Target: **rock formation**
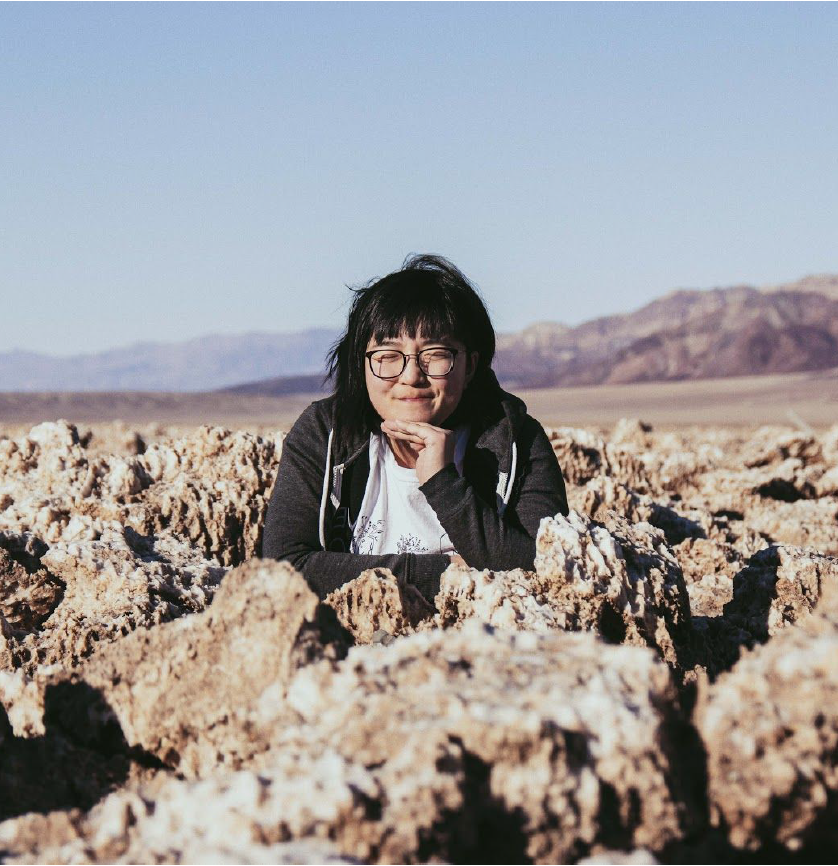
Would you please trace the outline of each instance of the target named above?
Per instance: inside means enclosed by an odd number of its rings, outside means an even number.
[[[835,571],[822,588],[823,598],[817,612],[799,618],[794,628],[787,626],[767,643],[745,654],[731,670],[702,691],[695,721],[707,748],[709,798],[714,823],[722,829],[736,848],[752,850],[779,845],[791,850],[831,851],[838,840],[836,803],[838,798],[838,576]],[[792,604],[800,609],[800,596],[794,593]]]
[[[378,634],[393,636],[411,633],[416,626],[435,614],[436,610],[430,605],[416,588],[399,580],[388,569],[378,568],[365,571],[326,597],[325,604],[335,611],[340,622],[351,634],[356,643],[369,644]]]
[[[48,548],[44,543],[30,534],[17,535],[8,531],[0,532],[0,614],[11,628],[26,632],[36,631],[50,615],[60,602],[64,591],[64,584],[41,566],[41,558]]]
[[[838,559],[818,554],[810,550],[785,546],[772,546],[754,555],[735,577],[733,583],[733,597],[724,607],[724,617],[749,633],[754,641],[763,642],[817,608],[825,588],[831,584],[838,585]]]
[[[207,426],[184,438],[151,446],[138,456],[128,457],[87,453],[74,426],[62,421],[35,426],[24,438],[0,441],[0,529],[31,532],[47,543],[99,539],[106,523],[115,519],[145,536],[165,530],[201,548],[207,558],[215,558],[225,565],[234,565],[257,553],[261,542],[261,529],[281,450],[282,433],[271,440]]]
[[[229,572],[208,611],[151,629],[140,629],[118,642],[102,648],[72,678],[99,694],[117,723],[129,748],[138,747],[185,776],[197,777],[217,768],[238,767],[243,761],[268,748],[284,711],[284,690],[296,669],[321,658],[336,659],[346,654],[346,636],[331,610],[320,605],[302,577],[286,563],[254,560]],[[72,706],[62,724],[79,736],[95,728],[97,721]]]
[[[560,516],[543,519],[537,540],[536,570],[538,594],[548,598],[552,607],[561,613],[564,627],[574,630],[593,630],[612,642],[655,647],[663,659],[676,668],[689,667],[687,659],[691,624],[688,593],[679,564],[665,540],[663,532],[643,523],[632,525],[614,512],[608,512],[603,526],[572,512],[567,519]]]
[[[4,648],[0,650],[0,668],[22,668],[33,674],[38,667],[57,664],[72,669],[101,642],[116,640],[137,628],[146,628],[191,612],[200,611],[208,605],[226,569],[204,558],[200,552],[171,536],[147,537],[115,522],[104,525],[97,541],[57,542],[44,552],[29,539],[6,533],[6,545],[20,547],[28,543],[34,550],[29,567],[35,569],[25,589],[16,591],[17,606],[4,601],[5,611],[16,609],[22,613],[11,617],[0,607],[7,622]],[[14,578],[4,577],[3,587],[20,587],[22,565],[17,565]],[[37,617],[31,613],[33,608],[41,612]]]
[[[114,793],[82,819],[41,825],[34,852],[51,860],[122,861],[187,860],[197,852],[235,852],[254,860],[253,840],[259,840],[259,859],[299,850],[375,862],[460,861],[484,857],[557,863],[618,846],[661,848],[682,838],[702,821],[702,807],[691,779],[696,751],[667,668],[646,648],[604,646],[591,635],[503,633],[473,621],[458,631],[433,631],[404,638],[389,647],[357,647],[338,665],[327,659],[300,668],[288,687],[287,700],[298,720],[275,728],[270,751],[261,754],[255,769],[221,773],[195,783],[161,777],[135,790]],[[0,826],[0,842],[12,856],[33,848],[32,822],[20,819]],[[266,699],[250,692],[238,702],[254,711]],[[303,848],[274,849],[288,842],[305,843]],[[182,629],[184,621],[158,630]]]
[[[567,479],[572,513],[543,519],[532,570],[480,571],[452,564],[443,574],[434,606],[383,568],[365,571],[320,602],[288,564],[254,560],[283,437],[203,428],[173,439],[164,428],[84,430],[56,421],[0,441],[0,820],[0,848],[6,862],[451,862],[496,859],[518,862],[658,862],[812,857],[834,847],[838,781],[838,559],[838,425],[824,433],[780,428],[659,431],[634,418],[611,431],[547,430]]]
[[[545,518],[538,533],[535,571],[496,572],[451,565],[443,574],[433,609],[411,588],[403,585],[386,569],[368,570],[325,599],[337,611],[339,619],[360,643],[370,643],[378,630],[396,636],[430,628],[458,628],[473,619],[506,631],[591,631],[614,643],[654,647],[663,659],[679,671],[691,667],[689,597],[677,559],[667,545],[662,532],[646,524],[631,524],[613,512],[605,512],[607,526],[572,511],[568,517]]]

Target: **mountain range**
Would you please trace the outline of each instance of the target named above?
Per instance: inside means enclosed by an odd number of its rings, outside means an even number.
[[[612,384],[646,381],[666,381],[825,369],[838,365],[838,276],[827,275],[762,289],[746,286],[707,290],[676,290],[630,313],[599,318],[570,329],[560,324],[539,323],[518,333],[499,336],[495,367],[501,380],[510,386],[537,387]]]
[[[60,358],[17,350],[0,354],[0,391],[175,391],[192,392],[213,390],[278,374],[291,377],[321,373],[325,355],[338,333],[329,329],[311,329],[292,333],[253,332],[239,335],[211,335],[173,343],[141,343],[102,352]]]
[[[632,312],[598,318],[573,327],[556,322],[540,322],[514,333],[498,334],[495,370],[502,385],[519,388],[627,383],[643,381],[678,380],[824,369],[838,366],[838,275],[808,276],[796,282],[758,288],[751,286],[673,291]],[[0,354],[0,391],[200,391],[221,390],[249,394],[278,395],[315,392],[321,388],[325,354],[339,333],[329,329],[311,329],[299,332],[208,336],[177,343],[142,343],[110,351],[60,358],[17,350]]]

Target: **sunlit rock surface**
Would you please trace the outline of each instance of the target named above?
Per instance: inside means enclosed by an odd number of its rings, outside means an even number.
[[[736,848],[755,850],[777,844],[794,852],[801,849],[831,851],[838,842],[838,604],[838,562],[823,584],[815,611],[798,617],[793,625],[776,618],[774,626],[782,629],[768,642],[745,654],[731,670],[702,691],[695,721],[706,745],[708,760],[708,790],[713,823],[722,828]]]
[[[48,422],[33,428],[25,438],[0,440],[0,529],[32,532],[48,543],[99,539],[107,521],[118,520],[143,535],[165,531],[182,538],[225,565],[235,564],[255,554],[260,544],[262,525],[281,450],[282,433],[271,439],[206,426],[186,437],[152,445],[136,456],[118,456],[86,452],[75,427],[64,422]]]
[[[55,543],[40,555],[32,580],[37,582],[40,616],[6,617],[5,654],[0,653],[0,668],[21,668],[33,674],[40,666],[56,665],[73,668],[102,642],[114,641],[141,627],[145,628],[206,608],[226,571],[214,561],[205,560],[201,551],[170,535],[142,536],[132,529],[112,521],[103,526],[98,539]],[[33,592],[29,592],[19,610],[31,611],[35,605]],[[15,607],[7,602],[3,605],[8,610]]]
[[[399,580],[387,569],[379,568],[365,571],[326,597],[325,604],[335,611],[340,622],[351,634],[357,644],[367,644],[379,638],[386,638],[409,633],[422,622],[435,614],[435,608],[429,604],[416,588]]]
[[[256,561],[267,502],[280,458],[283,435],[116,425],[80,429],[60,421],[0,439],[0,814],[0,847],[7,862],[452,862],[503,859],[512,862],[671,862],[747,858],[772,863],[783,850],[813,857],[836,846],[838,655],[838,426],[818,433],[782,428],[658,431],[639,419],[625,419],[610,432],[564,428],[547,431],[567,480],[571,514],[543,518],[532,569],[498,572],[450,565],[432,605],[385,569],[367,570],[320,602],[288,564]]]
[[[202,782],[155,779],[144,787],[114,793],[69,830],[65,821],[41,835],[33,852],[31,828],[24,819],[0,825],[0,843],[15,856],[28,852],[61,862],[84,856],[94,861],[187,860],[193,851],[219,850],[248,852],[255,838],[267,847],[288,841],[309,842],[327,853],[383,863],[418,860],[456,861],[489,856],[555,863],[621,844],[658,849],[683,838],[702,822],[702,807],[691,779],[696,745],[668,670],[649,649],[604,646],[592,635],[502,633],[474,621],[460,630],[438,630],[401,639],[389,647],[356,647],[339,665],[328,659],[304,666],[289,683],[286,700],[297,718],[275,726],[270,750],[261,754],[253,770],[211,774]],[[254,710],[264,699],[244,696],[239,703]]]

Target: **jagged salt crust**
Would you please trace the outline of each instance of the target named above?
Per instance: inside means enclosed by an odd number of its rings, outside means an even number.
[[[368,571],[320,603],[288,565],[257,563],[224,573],[255,552],[282,440],[207,428],[150,446],[123,430],[119,456],[89,447],[90,437],[59,421],[0,444],[0,783],[4,791],[0,845],[10,862],[279,861],[572,861],[629,852],[641,859],[691,857],[711,837],[702,805],[708,795],[716,834],[707,851],[825,850],[834,847],[836,735],[833,704],[836,609],[832,596],[838,547],[838,426],[820,434],[782,429],[661,432],[629,419],[608,435],[566,428],[548,433],[565,470],[573,513],[544,520],[534,571],[491,572],[451,567],[443,574],[435,609],[385,570]],[[694,679],[699,697],[695,728],[680,705],[679,687]]]
[[[246,433],[206,427],[175,441],[153,444],[143,454],[129,457],[88,453],[82,445],[76,427],[61,421],[41,423],[19,440],[0,440],[0,529],[32,532],[49,544],[61,541],[98,540],[108,522],[116,520],[147,536],[164,530],[202,549],[206,557],[218,559],[223,565],[234,565],[258,552],[268,499],[278,465],[284,433],[269,440]]]

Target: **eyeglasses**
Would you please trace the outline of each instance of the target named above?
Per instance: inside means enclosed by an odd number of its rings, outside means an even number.
[[[447,348],[427,348],[416,354],[406,354],[396,349],[386,349],[372,350],[365,353],[372,373],[377,377],[383,379],[393,379],[399,377],[405,369],[409,358],[416,358],[420,370],[426,375],[432,378],[442,378],[448,375],[452,370],[459,350]]]

